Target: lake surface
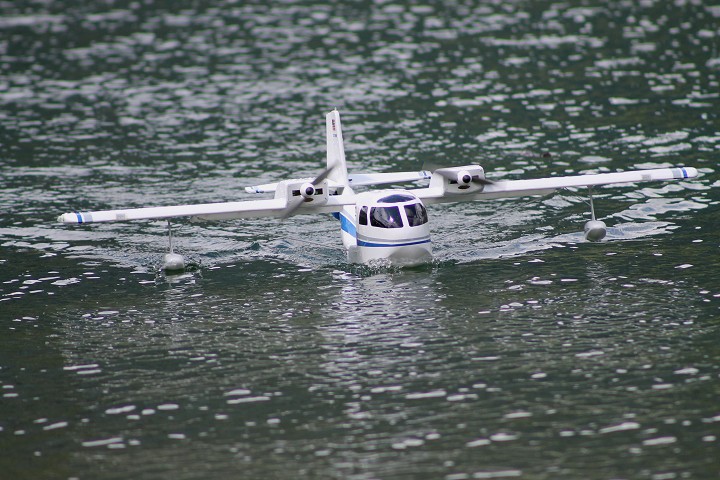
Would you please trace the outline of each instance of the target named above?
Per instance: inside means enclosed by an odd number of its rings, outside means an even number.
[[[718,231],[720,188],[720,8],[697,1],[634,1],[266,2],[110,1],[1,2],[0,15],[0,477],[9,479],[308,478],[363,479],[715,479],[720,477],[720,238]],[[547,197],[431,207],[436,258],[432,265],[410,269],[373,269],[346,264],[335,219],[329,216],[219,223],[176,223],[176,249],[193,262],[188,272],[170,277],[157,271],[168,242],[162,221],[63,227],[54,218],[67,211],[251,199],[244,186],[318,173],[324,165],[324,114],[336,106],[342,113],[350,171],[420,170],[423,165],[481,163],[492,180],[687,165],[700,169],[698,179],[597,188],[595,210],[610,227],[606,242],[587,244],[580,232],[590,213],[584,192],[564,190]]]

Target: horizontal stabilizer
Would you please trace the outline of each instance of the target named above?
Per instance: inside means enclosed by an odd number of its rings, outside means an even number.
[[[401,172],[358,174],[353,174],[349,175],[349,182],[351,187],[361,186],[365,186],[400,183],[405,183],[430,179],[431,175],[431,171],[419,171],[415,172]]]
[[[431,175],[431,171],[418,171],[416,172],[402,172],[355,174],[348,174],[348,182],[351,187],[389,184],[406,183],[430,179]],[[264,184],[245,188],[246,193],[275,193],[279,182]]]

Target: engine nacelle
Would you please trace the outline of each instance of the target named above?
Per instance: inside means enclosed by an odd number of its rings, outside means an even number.
[[[330,193],[329,181],[326,179],[316,184],[312,184],[312,179],[308,178],[306,179],[301,179],[279,182],[275,191],[275,198],[286,198],[290,203],[299,199],[306,203],[311,202],[311,205],[319,205],[326,204]]]
[[[485,174],[483,168],[479,165],[466,165],[466,166],[442,168],[434,171],[431,178],[430,183],[430,188],[442,188],[444,193],[470,193],[481,192],[484,187],[483,182],[485,179]]]

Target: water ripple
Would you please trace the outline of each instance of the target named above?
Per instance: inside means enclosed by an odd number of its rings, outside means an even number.
[[[290,1],[275,4],[227,1],[216,4],[114,2],[0,3],[0,261],[0,327],[2,331],[0,448],[14,459],[3,465],[7,476],[119,478],[247,477],[370,478],[707,478],[717,467],[717,311],[720,300],[716,268],[718,105],[717,7],[694,2],[617,2],[612,7],[517,0],[477,4],[325,3]],[[335,106],[343,112],[348,161],[353,170],[415,170],[424,165],[479,161],[496,180],[688,165],[699,168],[700,178],[663,185],[628,185],[595,189],[595,207],[609,227],[606,242],[584,242],[581,227],[589,217],[584,190],[564,190],[547,197],[461,205],[437,205],[431,211],[437,261],[416,270],[347,266],[331,218],[176,225],[176,246],[194,265],[180,276],[158,272],[159,259],[168,246],[163,222],[66,227],[53,224],[56,215],[71,210],[248,199],[241,186],[316,173],[325,160],[323,113]]]

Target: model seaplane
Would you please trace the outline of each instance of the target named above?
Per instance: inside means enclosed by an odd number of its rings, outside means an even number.
[[[169,219],[181,217],[212,221],[264,217],[284,218],[304,214],[331,214],[339,220],[342,240],[349,262],[367,264],[382,262],[393,265],[410,266],[422,264],[432,259],[429,219],[426,206],[439,203],[489,200],[501,198],[546,195],[558,189],[573,187],[588,187],[592,219],[585,224],[585,238],[590,241],[600,241],[606,236],[606,225],[595,217],[590,188],[600,185],[652,181],[662,181],[695,178],[698,172],[692,167],[649,169],[624,172],[553,177],[524,180],[489,180],[481,166],[476,164],[412,172],[348,174],[339,112],[335,109],[326,115],[327,164],[325,169],[314,178],[299,178],[245,188],[248,193],[273,194],[273,198],[258,200],[68,213],[59,216],[58,221],[65,224],[83,224],[101,222],[121,222],[139,220],[167,220],[170,239],[170,252],[165,255],[163,267],[167,270],[182,270],[185,264],[183,257],[173,251]],[[417,182],[429,179],[428,186],[405,189],[370,190],[358,193],[354,190],[359,187]]]

